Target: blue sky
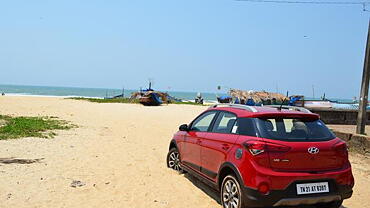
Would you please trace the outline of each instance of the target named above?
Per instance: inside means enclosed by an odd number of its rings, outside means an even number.
[[[88,0],[84,1],[72,0],[55,1],[39,0],[0,1],[0,84],[11,84],[111,88],[125,88],[135,89],[146,85],[148,78],[154,79],[154,88],[178,91],[202,91],[215,92],[218,85],[234,88],[275,91],[295,93],[312,96],[312,85],[314,85],[316,97],[324,93],[330,98],[351,98],[359,94],[368,24],[370,12],[363,12],[361,6],[325,5],[313,5],[253,3],[228,0],[176,0],[106,1]]]

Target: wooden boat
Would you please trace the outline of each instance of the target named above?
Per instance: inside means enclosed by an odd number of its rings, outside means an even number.
[[[182,102],[182,99],[177,98],[169,95],[165,95],[167,99],[168,104],[169,103],[178,102]]]
[[[302,107],[309,108],[332,108],[334,102],[330,100],[324,98],[322,99],[304,99],[306,98],[302,95],[293,95],[295,96],[290,96],[290,98],[289,105]]]
[[[230,96],[221,96],[217,97],[218,102],[221,103],[231,103],[232,101],[232,97]]]
[[[158,94],[154,92],[147,92],[149,93],[145,93],[144,95],[139,98],[139,102],[144,105],[147,106],[158,106],[162,104],[163,102]]]

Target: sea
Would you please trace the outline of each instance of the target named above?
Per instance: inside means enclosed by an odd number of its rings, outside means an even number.
[[[0,84],[0,93],[4,93],[7,95],[12,95],[35,96],[50,96],[73,97],[82,97],[99,98],[110,97],[124,93],[124,97],[130,98],[132,92],[136,92],[139,90],[125,89],[97,88],[66,87],[46,86],[39,86],[17,85],[8,85]],[[165,91],[171,96],[180,99],[184,101],[194,101],[195,97],[196,97],[198,92],[191,92],[169,91]],[[204,100],[208,102],[216,102],[218,96],[227,95],[227,92],[212,93],[208,92],[200,92]],[[353,103],[353,99],[337,98],[329,98],[329,100],[336,101],[342,103]],[[306,97],[306,99],[312,99],[314,98]]]
[[[0,93],[5,93],[5,95],[12,95],[35,96],[51,96],[74,97],[82,97],[99,98],[110,97],[124,93],[124,97],[130,97],[132,92],[136,92],[139,90],[122,89],[100,88],[91,88],[69,87],[41,86],[14,85],[13,85],[0,85]],[[191,101],[194,100],[198,92],[188,92],[170,91],[166,91],[170,96],[181,99],[187,101],[187,100]],[[227,95],[224,93],[218,93],[200,92],[204,100],[212,102],[217,100],[217,96]]]

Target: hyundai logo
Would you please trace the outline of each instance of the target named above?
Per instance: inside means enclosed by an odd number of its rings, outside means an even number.
[[[308,152],[311,154],[315,154],[319,153],[319,149],[316,147],[310,147],[309,149],[308,147]]]

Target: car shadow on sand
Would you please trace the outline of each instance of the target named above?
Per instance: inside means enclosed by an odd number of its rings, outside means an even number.
[[[33,159],[20,159],[12,157],[9,158],[0,158],[0,164],[27,164],[38,163],[45,158]]]
[[[211,198],[217,202],[220,206],[221,208],[221,203],[220,196],[219,192],[206,184],[195,177],[188,173],[184,174],[184,176],[187,179],[194,185],[201,190]],[[296,207],[298,206],[295,206],[291,207],[272,207],[275,208],[317,208],[314,206],[302,206]],[[339,208],[347,208],[349,207],[342,206]]]
[[[187,179],[194,185],[205,193],[219,204],[221,205],[221,201],[220,199],[219,192],[216,190],[215,190],[206,184],[199,180],[199,179],[188,173],[184,174],[184,176]]]

